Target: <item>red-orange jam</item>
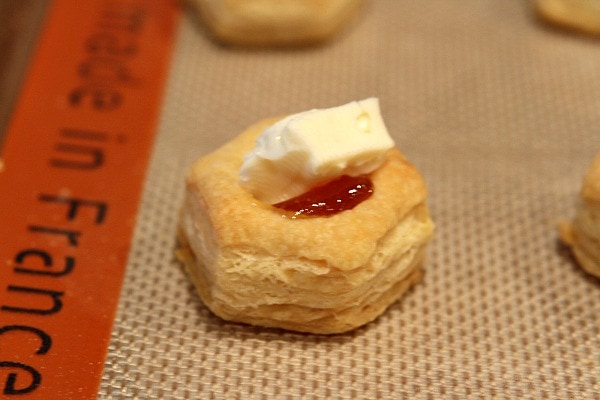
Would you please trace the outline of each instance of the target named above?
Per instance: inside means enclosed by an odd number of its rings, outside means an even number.
[[[299,217],[328,216],[353,208],[371,196],[373,192],[373,185],[369,177],[365,175],[353,177],[344,175],[336,179],[313,188],[306,193],[273,205],[276,207],[293,213],[293,218]]]

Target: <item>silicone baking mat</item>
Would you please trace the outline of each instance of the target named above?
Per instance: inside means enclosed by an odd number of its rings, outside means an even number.
[[[557,239],[556,222],[572,216],[583,173],[600,146],[600,42],[543,26],[533,16],[529,2],[481,0],[446,1],[372,0],[350,28],[326,45],[293,50],[252,50],[221,47],[212,42],[191,15],[184,17],[179,27],[167,89],[98,398],[107,399],[456,399],[468,398],[547,399],[600,399],[600,281],[583,273]],[[423,281],[373,323],[349,334],[326,337],[292,333],[223,322],[203,306],[173,254],[185,170],[194,160],[220,146],[259,118],[336,105],[371,96],[379,96],[385,121],[398,146],[421,171],[429,187],[429,204],[438,230],[430,248]]]

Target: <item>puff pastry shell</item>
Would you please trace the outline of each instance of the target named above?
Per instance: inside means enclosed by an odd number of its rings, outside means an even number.
[[[303,45],[322,41],[331,37],[352,19],[361,6],[363,0],[186,0],[216,39],[227,44],[261,46]]]
[[[534,0],[535,9],[540,18],[554,25],[581,32],[592,35],[600,35],[600,0]]]
[[[561,237],[571,248],[577,260],[586,271],[596,276],[600,277],[600,152],[595,158],[585,176],[576,215],[572,223],[562,225],[561,230]]]
[[[187,177],[186,198],[181,217],[179,257],[183,262],[204,303],[217,315],[226,320],[312,333],[327,334],[345,332],[372,321],[419,279],[426,246],[432,236],[433,226],[426,204],[426,188],[421,176],[396,148],[390,151],[384,164],[370,176],[375,190],[371,197],[354,208],[328,217],[292,219],[282,216],[282,211],[255,199],[238,185],[238,173],[244,155],[252,149],[259,134],[277,120],[271,119],[258,123],[224,146],[194,163]]]

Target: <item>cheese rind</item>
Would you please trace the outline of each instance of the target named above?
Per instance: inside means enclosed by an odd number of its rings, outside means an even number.
[[[370,173],[381,165],[388,150],[395,146],[388,132],[380,112],[378,98],[369,98],[332,108],[311,110],[286,117],[264,130],[256,142],[255,148],[244,157],[244,161],[239,172],[241,186],[259,200],[271,204],[287,200],[303,193],[315,186],[343,175],[355,176]]]

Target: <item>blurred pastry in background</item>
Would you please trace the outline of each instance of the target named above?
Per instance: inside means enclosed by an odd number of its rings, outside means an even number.
[[[600,152],[595,158],[585,177],[575,218],[572,223],[563,223],[560,227],[560,234],[563,241],[570,246],[577,260],[586,271],[596,276],[600,277]]]
[[[212,35],[219,41],[226,44],[248,46],[292,46],[312,44],[324,41],[328,39],[338,32],[356,16],[364,1],[360,0],[185,0],[193,12],[197,14]]]
[[[557,26],[593,35],[600,35],[600,0],[533,0],[535,9],[541,19]]]

